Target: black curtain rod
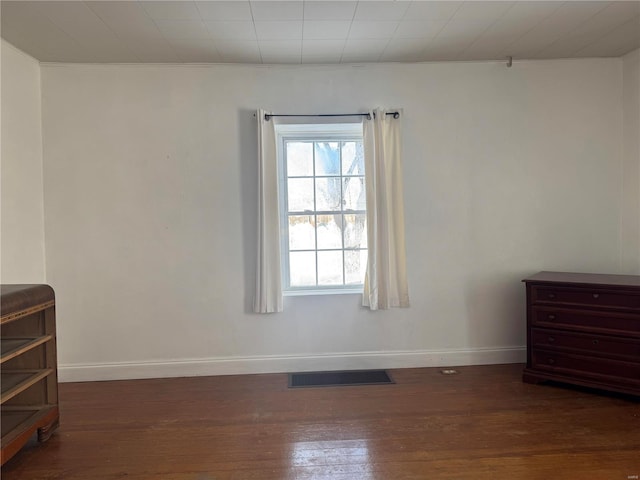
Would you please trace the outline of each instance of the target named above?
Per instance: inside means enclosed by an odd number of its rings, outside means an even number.
[[[264,118],[267,122],[273,117],[338,117],[361,116],[365,116],[369,120],[371,120],[371,113],[354,113],[352,114],[289,114],[265,114]],[[393,115],[394,119],[398,119],[400,115],[397,111],[395,112],[387,112],[386,115]]]

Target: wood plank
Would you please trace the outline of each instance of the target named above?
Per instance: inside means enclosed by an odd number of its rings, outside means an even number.
[[[390,370],[396,385],[288,389],[286,374],[182,378],[60,384],[60,409],[64,422],[57,435],[35,449],[33,441],[2,468],[2,480],[63,478],[67,480],[146,479],[178,480],[389,479],[526,479],[549,478],[556,480],[623,478],[640,474],[640,405],[637,398],[570,387],[524,384],[521,380],[523,365],[499,365],[491,366],[457,367],[460,374],[445,376],[433,368]]]
[[[17,338],[5,337],[0,340],[1,357],[0,363],[10,360],[52,339],[52,335],[43,335],[45,336]]]
[[[2,383],[2,387],[0,403],[3,404],[29,388],[40,380],[46,377],[52,373],[54,369],[40,369],[36,370],[27,370],[7,371],[3,370],[1,374]]]
[[[20,427],[26,428],[25,425],[47,415],[55,406],[49,405],[39,405],[37,406],[15,406],[3,407],[2,412],[2,421],[1,426],[3,443],[9,443],[17,434],[12,431],[21,429]]]

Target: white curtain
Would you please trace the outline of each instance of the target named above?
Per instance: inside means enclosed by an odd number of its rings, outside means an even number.
[[[402,169],[401,128],[402,110],[389,110],[377,109],[372,112],[372,119],[364,121],[363,139],[364,143],[368,246],[368,262],[363,295],[363,304],[372,310],[409,306],[406,264]],[[386,113],[399,112],[398,118]]]
[[[259,178],[258,195],[258,235],[256,281],[254,304],[254,312],[259,313],[281,312],[283,308],[280,251],[280,222],[278,192],[278,176],[275,129],[273,118],[265,121],[265,111],[261,109],[257,110]]]

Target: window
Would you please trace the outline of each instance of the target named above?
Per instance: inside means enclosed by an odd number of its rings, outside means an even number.
[[[283,125],[271,120],[278,116],[305,117],[311,115],[275,115],[259,109],[256,114],[258,121],[258,188],[257,207],[258,217],[255,290],[253,308],[256,313],[283,312],[283,294],[338,292],[362,292],[362,304],[372,310],[409,306],[406,272],[402,173],[401,110],[373,109],[361,125]],[[364,260],[369,257],[376,259],[371,264]]]
[[[288,294],[319,292],[361,292],[367,263],[366,196],[365,187],[362,124],[341,124],[301,125],[276,125],[278,157],[279,161],[283,289]]]

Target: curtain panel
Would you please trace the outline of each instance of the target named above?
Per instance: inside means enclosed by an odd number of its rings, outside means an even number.
[[[363,138],[364,144],[368,249],[368,261],[363,294],[363,305],[373,310],[395,307],[409,307],[409,300],[406,267],[404,212],[403,195],[402,162],[401,122],[404,113],[399,109],[389,110],[377,109],[371,112],[372,119],[364,122]],[[386,115],[397,111],[400,115],[396,119],[394,115]]]
[[[258,218],[256,279],[254,303],[254,313],[268,313],[281,312],[283,308],[283,302],[281,272],[280,231],[280,222],[278,188],[278,172],[274,120],[266,121],[265,116],[266,112],[260,108],[257,112],[258,138]]]

